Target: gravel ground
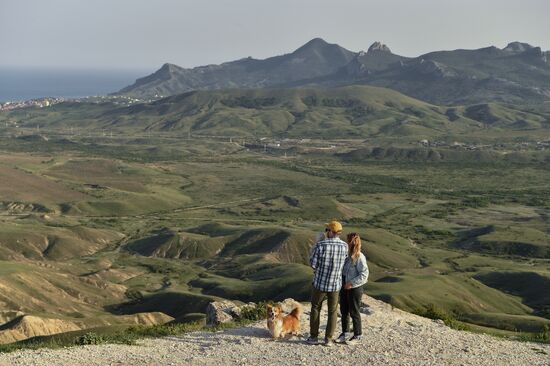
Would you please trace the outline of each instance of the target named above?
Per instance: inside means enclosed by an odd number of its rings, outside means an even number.
[[[370,310],[370,315],[363,314],[364,336],[362,343],[354,345],[336,345],[330,348],[319,345],[307,345],[302,338],[279,341],[271,340],[264,322],[245,327],[215,333],[205,332],[194,332],[182,336],[142,340],[137,346],[114,345],[86,346],[54,350],[50,349],[22,351],[0,355],[0,365],[141,365],[353,365],[488,365],[492,366],[509,365],[541,365],[550,366],[550,345],[509,341],[488,336],[453,330],[439,323],[392,308],[388,305],[370,298],[364,298]],[[307,336],[309,311],[302,318],[304,332]],[[322,330],[327,319],[323,318]]]

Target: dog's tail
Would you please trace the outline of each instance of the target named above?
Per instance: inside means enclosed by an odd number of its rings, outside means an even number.
[[[291,311],[290,315],[291,315],[297,318],[297,319],[301,319],[300,318],[303,312],[303,307],[300,303],[296,302],[295,303],[295,308]]]

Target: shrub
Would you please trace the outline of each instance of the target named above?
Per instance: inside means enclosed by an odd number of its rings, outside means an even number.
[[[241,311],[241,318],[244,320],[256,321],[264,319],[266,319],[267,315],[267,308],[266,310],[267,303],[265,302],[259,302],[259,303],[253,306],[244,306]]]
[[[78,345],[96,345],[105,343],[106,341],[104,337],[93,332],[89,332],[85,334],[76,338],[75,340],[75,344]]]
[[[527,342],[531,342],[550,343],[550,328],[545,324],[542,328],[540,332],[536,333],[520,333],[519,337],[515,338],[521,341]]]
[[[414,313],[421,316],[432,319],[438,319],[443,320],[444,323],[451,328],[459,330],[469,330],[469,327],[463,323],[459,321],[452,315],[443,309],[438,307],[433,304],[429,304],[423,309],[417,309]]]
[[[446,322],[451,320],[451,316],[446,312],[442,309],[433,304],[429,304],[426,308],[421,315],[428,318],[433,319],[438,319],[442,320]]]
[[[139,325],[130,327],[124,333],[133,337],[161,337],[166,336],[183,334],[189,332],[199,330],[203,328],[203,324],[199,321],[199,322],[180,323],[162,324],[150,326]]]
[[[550,329],[548,325],[546,324],[544,324],[542,330],[534,337],[539,341],[547,343],[550,342]]]
[[[129,289],[125,292],[126,299],[127,298],[133,302],[138,302],[142,300],[143,300],[143,295],[139,290]]]

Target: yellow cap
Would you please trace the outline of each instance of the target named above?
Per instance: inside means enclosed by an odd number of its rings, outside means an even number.
[[[342,232],[343,229],[341,223],[335,220],[333,220],[330,222],[325,224],[325,227],[333,232],[338,233]]]

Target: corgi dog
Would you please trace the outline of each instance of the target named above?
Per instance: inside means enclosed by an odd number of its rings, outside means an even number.
[[[267,305],[267,326],[273,338],[276,339],[283,338],[288,335],[299,335],[300,331],[300,318],[303,312],[302,305],[297,302],[295,307],[289,315],[284,316],[281,304],[273,305]]]

